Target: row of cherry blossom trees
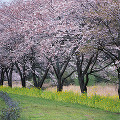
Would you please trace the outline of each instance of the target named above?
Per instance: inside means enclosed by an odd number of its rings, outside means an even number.
[[[75,72],[77,73],[81,91],[82,93],[87,92],[87,85],[89,81],[89,75],[103,70],[107,67],[113,63],[117,67],[119,82],[120,83],[120,69],[119,65],[120,55],[119,49],[120,33],[120,15],[119,0],[60,0],[17,0],[7,4],[1,4],[0,9],[0,58],[1,74],[0,85],[3,85],[5,74],[8,80],[8,85],[12,87],[12,74],[13,70],[17,70],[21,78],[22,86],[25,87],[26,85],[26,76],[32,73],[33,82],[35,87],[41,88],[48,74],[53,78],[53,76],[56,76],[57,82],[57,91],[62,91],[65,80],[69,77]],[[69,68],[71,68],[71,72],[66,76],[64,76],[65,71]],[[120,95],[120,84],[119,85],[119,97]]]

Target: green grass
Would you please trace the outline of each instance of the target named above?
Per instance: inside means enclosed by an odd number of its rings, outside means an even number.
[[[83,94],[84,95],[79,95],[78,93],[68,92],[59,92],[43,91],[36,88],[30,88],[32,89],[24,88],[12,88],[12,89],[8,87],[0,87],[0,92],[1,90],[5,92],[14,94],[30,96],[35,97],[44,98],[49,100],[60,101],[68,103],[77,103],[82,105],[86,105],[91,107],[98,108],[104,110],[118,113],[119,112],[120,114],[120,99],[119,101],[118,96],[101,96],[95,95],[91,96],[87,96]]]
[[[1,112],[3,108],[7,107],[5,103],[1,97],[0,98],[0,114],[1,116]]]
[[[119,120],[120,118],[120,114],[114,113],[109,112],[94,108],[91,108],[84,105],[75,104],[71,103],[58,102],[58,101],[51,100],[47,100],[42,98],[29,96],[23,95],[14,94],[10,94],[10,97],[14,100],[19,102],[21,107],[22,107],[22,111],[20,120]]]
[[[12,89],[8,87],[0,87],[0,91],[3,91],[9,93],[10,97],[14,100],[19,102],[22,109],[21,117],[20,120],[65,120],[119,120],[120,118],[120,102],[118,98],[117,97],[119,96],[114,97],[110,97],[96,96],[88,96],[88,97],[85,95],[79,96],[81,95],[71,92],[55,92],[45,91],[39,90],[35,88],[28,89],[26,88],[14,88]],[[113,112],[108,112],[108,111],[112,111]],[[92,107],[87,107],[90,106]]]

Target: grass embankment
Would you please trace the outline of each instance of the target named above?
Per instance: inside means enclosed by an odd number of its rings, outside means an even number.
[[[4,101],[7,107],[2,109],[0,117],[0,120],[18,120],[19,117],[20,119],[20,107],[19,107],[17,102],[12,100],[9,96],[8,93],[1,91],[0,92],[0,96]]]
[[[4,100],[0,97],[0,116],[1,114],[2,109],[7,107]]]
[[[12,89],[8,87],[0,87],[0,92],[1,90],[8,93],[23,95],[35,97],[38,97],[47,99],[52,100],[65,102],[70,103],[77,103],[82,105],[86,105],[91,107],[98,108],[108,111],[115,112],[117,113],[120,112],[120,99],[119,101],[118,96],[103,96],[93,95],[89,96],[83,95],[79,95],[78,93],[68,92],[57,92],[45,91],[39,90],[35,88],[27,89],[29,88],[14,88]]]
[[[120,118],[120,114],[114,113],[109,112],[94,108],[91,108],[84,105],[81,105],[74,103],[75,104],[71,103],[59,102],[57,101],[49,100],[38,97],[29,96],[23,95],[14,94],[10,94],[10,97],[15,100],[20,102],[21,108],[22,106],[22,111],[20,120],[119,120]]]

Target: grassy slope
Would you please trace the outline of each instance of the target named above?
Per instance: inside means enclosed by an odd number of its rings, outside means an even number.
[[[5,103],[1,97],[0,98],[0,116],[1,114],[2,109],[6,107]]]
[[[22,107],[21,119],[19,120],[119,120],[120,118],[120,114],[113,113],[107,112],[97,109],[92,108],[85,106],[83,106],[76,104],[65,103],[53,101],[52,100],[48,100],[40,98],[31,97],[20,95],[18,95],[10,94],[10,98],[11,96],[14,100],[19,101]]]

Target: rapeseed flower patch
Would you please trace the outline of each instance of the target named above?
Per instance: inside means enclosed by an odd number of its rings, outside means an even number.
[[[9,93],[23,95],[37,97],[39,97],[52,100],[65,102],[74,103],[85,105],[96,108],[99,108],[107,111],[116,112],[120,112],[120,99],[119,101],[118,96],[104,96],[96,95],[96,93],[92,94],[89,96],[86,95],[88,94],[84,94],[80,95],[77,93],[75,93],[71,91],[69,92],[65,91],[61,92],[53,91],[49,91],[43,90],[45,91],[35,88],[30,88],[32,89],[24,88],[19,88],[15,87],[17,88],[3,87],[1,85],[0,90],[1,91],[3,91]]]

